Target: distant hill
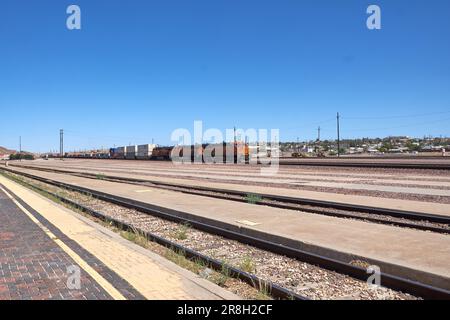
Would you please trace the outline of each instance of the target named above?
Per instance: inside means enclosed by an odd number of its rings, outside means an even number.
[[[0,146],[0,154],[12,154],[17,153],[17,151],[8,149]]]

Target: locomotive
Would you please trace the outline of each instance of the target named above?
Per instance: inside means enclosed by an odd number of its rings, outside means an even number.
[[[186,146],[162,147],[158,147],[154,149],[152,154],[151,159],[155,159],[179,161],[189,161],[199,163],[241,163],[245,162],[248,163],[249,159],[249,149],[248,144],[238,142],[234,143],[224,143],[226,142],[218,144],[201,144]]]

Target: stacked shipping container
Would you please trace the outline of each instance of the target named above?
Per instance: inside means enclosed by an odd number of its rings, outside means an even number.
[[[135,145],[133,146],[129,146],[125,147],[126,149],[126,159],[136,159],[137,153],[137,146]]]
[[[136,158],[139,159],[150,159],[152,155],[152,153],[153,149],[157,146],[154,144],[144,144],[146,145],[141,145],[137,146],[137,153]]]

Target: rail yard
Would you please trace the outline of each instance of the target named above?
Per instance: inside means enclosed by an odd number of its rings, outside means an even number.
[[[70,1],[37,1],[5,0],[0,10],[1,67],[0,124],[0,307],[5,318],[8,306],[17,318],[22,311],[61,318],[79,311],[88,316],[129,318],[135,316],[163,319],[283,319],[343,315],[347,318],[387,317],[390,307],[401,308],[403,317],[425,311],[430,318],[450,301],[450,41],[450,1],[297,1]],[[98,307],[93,313],[84,307]]]
[[[167,258],[167,252],[177,256],[197,265],[192,272],[238,297],[246,299],[259,299],[263,296],[274,299],[450,299],[450,175],[447,159],[391,159],[372,161],[368,159],[318,159],[304,163],[299,159],[280,162],[279,172],[270,176],[261,175],[259,164],[215,164],[193,163],[175,164],[169,161],[64,158],[44,160],[4,162],[1,166],[2,175],[12,183],[52,199],[98,222],[103,221],[116,228],[145,238],[147,249]],[[376,286],[368,280],[373,275],[380,277]]]

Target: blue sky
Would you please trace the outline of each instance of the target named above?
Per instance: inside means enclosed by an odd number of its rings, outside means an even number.
[[[150,142],[169,144],[171,132],[178,127],[192,129],[194,120],[203,120],[205,128],[280,128],[280,140],[314,139],[318,124],[322,127],[322,138],[335,138],[335,115],[338,110],[342,116],[342,137],[402,135],[450,135],[450,2],[446,0],[389,1],[331,0],[176,0],[146,1],[52,0],[1,0],[0,8],[0,145],[17,149],[20,134],[24,150],[43,151],[59,148],[59,128],[65,128],[65,150]],[[366,8],[371,4],[380,5],[382,12],[382,30],[371,31],[366,28]],[[69,31],[66,27],[66,7],[71,4],[79,5],[82,12],[82,30]]]

